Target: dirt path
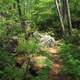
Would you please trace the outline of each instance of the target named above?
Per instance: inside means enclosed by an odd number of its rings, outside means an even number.
[[[60,58],[58,48],[49,48],[48,50],[53,58],[53,64],[52,68],[49,73],[49,80],[63,80],[59,78],[61,77],[59,77],[62,65],[62,60]]]
[[[71,77],[67,76],[61,74],[61,70],[63,63],[62,59],[60,57],[59,53],[59,49],[57,48],[49,48],[48,50],[53,58],[53,65],[49,73],[49,75],[48,80],[72,80]]]

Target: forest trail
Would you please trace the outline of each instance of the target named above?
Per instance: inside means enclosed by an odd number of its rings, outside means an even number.
[[[63,76],[62,77],[60,72],[62,67],[62,61],[59,54],[59,50],[56,46],[56,48],[49,48],[48,50],[51,55],[53,59],[53,65],[50,71],[49,72],[49,79],[47,80],[65,80]]]

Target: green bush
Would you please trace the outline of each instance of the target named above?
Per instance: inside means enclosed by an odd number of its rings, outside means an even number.
[[[70,75],[74,77],[74,80],[78,80],[76,79],[80,77],[80,56],[79,52],[80,54],[80,49],[73,44],[71,43],[67,43],[67,45],[65,41],[63,44],[63,45],[60,46],[60,55],[63,60],[63,64],[62,73],[66,75]]]
[[[19,51],[24,52],[31,54],[33,54],[37,53],[37,50],[38,46],[35,40],[36,39],[27,40],[24,38],[20,38],[19,40],[18,51],[21,52]]]
[[[74,29],[73,28],[72,35],[67,35],[69,36],[65,37],[65,42],[68,43],[74,44],[75,46],[79,46],[80,44],[80,30]]]
[[[33,76],[31,80],[48,80],[48,73],[50,69],[48,68],[43,69],[41,72],[40,72],[38,76],[34,77]]]

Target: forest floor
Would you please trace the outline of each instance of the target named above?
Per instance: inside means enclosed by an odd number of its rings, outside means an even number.
[[[62,65],[62,60],[61,60],[59,55],[59,51],[57,47],[53,48],[49,48],[48,50],[51,55],[53,59],[53,65],[49,73],[49,80],[60,80],[59,77]]]
[[[51,55],[53,59],[53,65],[50,71],[49,70],[49,75],[48,80],[72,80],[71,77],[63,75],[62,73],[61,75],[61,71],[63,67],[63,62],[61,58],[60,59],[59,48],[57,47],[53,48],[49,48],[48,50]]]

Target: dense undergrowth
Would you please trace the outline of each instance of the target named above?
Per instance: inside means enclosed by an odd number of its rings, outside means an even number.
[[[63,61],[63,67],[61,71],[62,74],[68,76],[72,77],[72,80],[80,80],[80,29],[80,8],[79,10],[80,5],[80,1],[78,0],[69,0],[70,10],[71,14],[72,28],[72,33],[71,35],[67,35],[67,33],[65,33],[66,37],[62,38],[61,26],[58,14],[56,9],[55,0],[0,0],[0,80],[47,80],[48,78],[48,74],[50,69],[54,63],[51,56],[49,55],[48,51],[41,51],[39,44],[38,46],[39,41],[34,38],[33,33],[37,31],[38,31],[45,34],[47,33],[51,36],[55,38],[57,40],[61,40],[61,41],[57,47],[61,48],[60,49],[60,56]],[[39,60],[34,60],[35,57],[39,57]],[[69,27],[65,25],[65,29],[67,32],[67,27]],[[17,1],[20,1],[18,4]],[[37,65],[37,66],[34,65],[38,64]]]
[[[28,80],[26,79],[34,80],[41,79],[39,80],[43,79],[46,80],[48,76],[48,72],[50,68],[52,63],[51,60],[51,59],[47,51],[41,51],[39,47],[38,42],[33,36],[30,36],[29,39],[26,40],[25,35],[25,33],[18,33],[18,30],[17,32],[15,28],[16,35],[13,34],[14,30],[13,30],[7,35],[6,33],[8,32],[4,30],[6,29],[4,27],[2,30],[1,28],[0,37],[1,37],[0,42],[1,43],[0,46],[0,78],[1,80],[5,80],[6,77],[6,80]],[[36,61],[35,63],[32,61],[33,57],[41,56],[42,55],[43,57],[47,57],[45,58],[41,58],[41,60],[40,61]],[[40,67],[44,69],[39,69],[39,65],[38,68],[33,66],[33,65],[37,63],[37,65],[41,64],[41,66]],[[31,66],[32,68],[36,68],[36,70],[30,70]],[[46,65],[46,67],[43,66]]]
[[[78,31],[76,31],[72,34],[73,35],[66,38],[65,39],[61,44],[60,48],[61,50],[60,51],[60,55],[63,60],[63,64],[62,73],[66,75],[71,76],[73,80],[79,80],[80,78],[80,40],[79,42],[80,36],[80,32]]]

